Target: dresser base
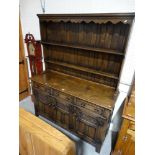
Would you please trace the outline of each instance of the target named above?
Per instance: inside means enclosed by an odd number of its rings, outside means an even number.
[[[114,100],[113,97],[115,91],[111,88],[81,79],[66,75],[54,72],[33,77],[32,81],[32,85],[33,93],[32,98],[34,103],[35,111],[35,115],[38,116],[40,115],[44,117],[70,132],[71,132],[79,137],[83,140],[96,147],[96,152],[100,152],[101,147],[106,135],[110,123],[109,123],[112,113],[112,108]],[[105,92],[109,92],[108,94]]]

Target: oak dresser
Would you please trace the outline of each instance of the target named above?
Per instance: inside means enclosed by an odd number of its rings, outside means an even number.
[[[82,139],[95,146],[97,152],[100,152],[101,146],[105,138],[110,122],[110,120],[114,107],[115,100],[117,96],[117,86],[119,82],[119,78],[124,58],[131,27],[134,19],[134,13],[115,13],[109,14],[38,14],[40,24],[41,42],[43,46],[43,50],[45,65],[45,72],[40,75],[32,76],[32,85],[36,116],[40,115],[45,117],[78,136]]]

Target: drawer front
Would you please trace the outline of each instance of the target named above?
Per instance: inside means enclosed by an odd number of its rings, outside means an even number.
[[[99,117],[91,112],[87,110],[78,108],[78,107],[71,105],[69,105],[69,112],[76,117],[76,120],[80,120],[84,122],[86,123],[84,124],[88,124],[87,125],[95,127],[104,126],[104,125],[107,121],[107,119],[102,117]]]
[[[38,98],[40,102],[44,103],[45,104],[49,104],[49,105],[54,101],[50,99],[52,98],[46,94],[42,92],[39,92]]]
[[[34,88],[42,92],[48,94],[46,95],[51,95],[59,100],[61,100],[62,103],[67,103],[71,104],[70,103],[79,107],[80,108],[88,109],[89,110],[108,119],[109,119],[111,112],[111,111],[102,107],[100,107],[91,103],[78,98],[76,98],[70,95],[63,92],[61,92],[55,89],[48,87],[49,86],[38,84],[40,83],[33,82],[33,88]],[[49,100],[47,99],[49,98],[45,99],[46,97],[45,98],[41,97],[42,100]]]
[[[33,88],[38,89],[38,90],[48,94],[49,95],[53,94],[52,93],[52,89],[49,87],[45,85],[34,82],[32,84]]]
[[[81,116],[78,116],[78,120],[79,120],[85,123],[85,124],[96,128],[100,126],[104,126],[105,121],[106,122],[103,118],[99,117],[96,117],[96,118],[92,116],[82,113]]]
[[[65,93],[61,92],[57,90],[53,89],[53,94],[52,95],[57,98],[68,102],[69,103],[73,103],[74,101],[74,97]]]
[[[55,106],[63,111],[68,113],[69,111],[69,104],[63,100],[61,99],[56,99],[57,105]]]
[[[39,96],[39,101],[49,106],[49,107],[53,107],[58,108],[63,111],[65,112],[69,112],[69,105],[65,100],[59,99],[56,98],[48,95],[42,92],[40,92],[38,96]]]
[[[107,109],[100,107],[96,105],[94,105],[89,102],[76,98],[75,105],[78,105],[76,106],[81,107],[89,110],[95,113],[107,118],[108,119],[110,117],[111,111]]]
[[[86,124],[93,127],[97,127],[96,128],[100,126],[104,126],[104,124],[106,121],[106,119],[102,119],[104,118],[94,116],[93,113],[91,116],[91,113],[87,113],[86,111],[76,110],[76,115],[78,120],[80,120]]]
[[[39,92],[38,99],[38,104],[39,112],[45,117],[49,118],[54,121],[66,128],[68,128],[69,122],[69,108],[67,104],[63,104],[65,103],[61,100],[56,99],[55,97],[49,96],[47,94]]]

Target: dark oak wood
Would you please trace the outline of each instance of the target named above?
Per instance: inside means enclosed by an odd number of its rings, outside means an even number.
[[[134,13],[122,13],[120,14],[66,14],[62,15],[54,14],[50,15],[46,14],[42,14],[38,15],[40,23],[41,41],[43,46],[46,72],[43,74],[32,77],[33,84],[32,82],[36,116],[41,115],[49,119],[64,128],[70,131],[96,147],[96,151],[100,153],[101,146],[104,139],[110,123],[109,123],[114,107],[115,100],[117,92],[117,87],[119,80],[120,73],[125,54],[125,51],[131,26],[134,18]]]
[[[42,41],[41,43],[46,45],[50,45],[53,46],[51,45],[55,46],[66,47],[77,49],[80,49],[92,51],[104,53],[114,54],[117,55],[124,56],[124,53],[122,53],[116,50],[108,49],[98,48],[92,47],[82,46],[78,46],[70,44],[57,43],[51,42],[53,43],[49,42],[51,43],[45,42]]]
[[[95,23],[106,23],[110,21],[111,22],[114,24],[121,22],[125,24],[132,24],[135,14],[134,12],[132,13],[104,13],[82,14],[38,14],[39,19],[45,21],[45,20],[48,21],[60,22],[61,21],[68,22],[79,23],[84,21],[84,22],[88,23],[93,21]]]
[[[50,63],[52,63],[57,65],[66,66],[64,67],[72,68],[78,70],[85,71],[86,72],[95,74],[107,77],[112,78],[118,80],[119,79],[117,75],[113,74],[110,74],[103,72],[98,71],[88,68],[75,65],[69,64],[62,62],[51,60],[45,60],[45,62]]]
[[[72,76],[64,74],[59,72],[53,71],[52,71],[45,74],[39,75],[33,77],[32,80],[43,85],[49,85],[47,86],[58,90],[59,91],[66,93],[70,95],[75,96],[82,99],[106,108],[110,110],[112,110],[114,102],[113,100],[113,96],[115,92],[115,89],[110,87],[99,84],[86,80],[82,79]],[[41,86],[43,87],[45,86]],[[43,91],[45,91],[44,89]]]

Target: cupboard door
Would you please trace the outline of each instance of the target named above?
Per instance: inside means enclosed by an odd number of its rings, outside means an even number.
[[[132,127],[131,129],[131,124],[133,128],[133,122],[130,121],[126,119],[124,119],[123,122],[119,135],[117,141],[114,151],[113,155],[134,155],[135,153],[135,146],[134,131]]]
[[[97,127],[91,126],[91,125],[86,123],[84,120],[80,119],[76,119],[76,133],[78,133],[78,135],[82,136],[84,139],[90,142],[93,142],[94,140],[95,134],[97,130]]]
[[[29,90],[28,75],[27,66],[25,58],[24,50],[23,39],[22,32],[21,23],[19,20],[19,100],[21,100],[28,96],[29,96]]]
[[[57,108],[56,111],[57,111],[56,114],[56,122],[61,126],[65,128],[69,128],[69,113],[68,112],[63,110],[64,109]]]
[[[103,132],[106,132],[100,129],[104,129],[106,124],[106,120],[104,120],[104,118],[99,117],[92,113],[87,111],[87,112],[76,107],[75,106],[76,114],[76,122],[75,124],[76,128],[76,132],[82,136],[87,140],[92,142],[95,141],[99,143],[102,141],[102,136],[100,134],[101,130]],[[102,134],[103,136],[103,133]]]

